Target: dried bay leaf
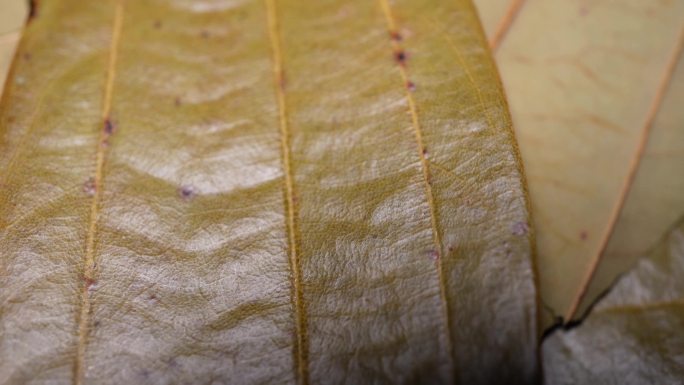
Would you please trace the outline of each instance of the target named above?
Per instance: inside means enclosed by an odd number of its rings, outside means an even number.
[[[531,263],[531,235],[523,183],[502,90],[470,2],[407,1],[204,1],[170,0],[77,2],[41,1],[38,15],[28,26],[16,59],[29,52],[33,60],[16,66],[1,109],[0,282],[0,383],[387,383],[531,383],[537,377],[535,296]]]
[[[477,0],[505,84],[528,181],[538,243],[540,291],[543,301],[557,315],[567,320],[580,318],[600,294],[652,247],[684,212],[684,179],[680,177],[684,164],[684,116],[679,108],[684,90],[682,47],[684,40],[684,3],[679,1],[657,2],[628,1],[580,2],[528,0],[524,1],[511,0],[502,10],[502,1]]]

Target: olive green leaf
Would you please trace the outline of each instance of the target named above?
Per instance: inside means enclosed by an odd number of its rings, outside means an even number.
[[[25,30],[0,113],[0,229],[0,384],[46,383],[103,384],[175,383],[314,384],[406,383],[527,384],[537,378],[537,329],[531,255],[531,233],[522,178],[503,92],[470,1],[210,0],[44,0]]]
[[[582,324],[572,330],[555,332],[542,344],[545,376],[547,384],[619,384],[632,385],[655,384],[679,384],[684,376],[684,286],[684,222],[680,222],[657,247],[648,258],[642,259],[635,268],[619,280],[615,287],[596,305]]]
[[[540,291],[543,301],[557,315],[569,320],[583,316],[590,304],[642,255],[649,251],[684,212],[684,129],[684,111],[680,106],[684,96],[684,65],[682,61],[684,41],[684,1],[655,2],[636,0],[613,1],[517,0],[476,0],[490,38],[510,102],[514,124],[529,184],[531,204],[538,242]]]

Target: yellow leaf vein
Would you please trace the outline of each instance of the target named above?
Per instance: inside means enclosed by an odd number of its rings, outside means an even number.
[[[298,251],[296,213],[294,191],[294,180],[291,161],[290,136],[285,98],[283,62],[280,37],[275,0],[266,0],[269,36],[271,44],[276,97],[278,106],[282,159],[284,175],[284,189],[287,225],[289,262],[292,274],[292,298],[295,314],[295,324],[296,336],[294,349],[296,369],[299,385],[305,385],[309,383],[308,372],[308,356],[306,334],[306,316],[302,297],[303,293]]]
[[[429,208],[433,239],[437,255],[437,268],[440,291],[440,299],[442,306],[446,338],[445,345],[452,368],[455,369],[453,361],[453,356],[454,352],[452,342],[449,309],[443,263],[443,250],[441,236],[439,231],[436,205],[431,184],[430,165],[426,157],[426,149],[421,128],[418,117],[417,109],[415,101],[412,95],[411,84],[404,62],[405,56],[396,36],[400,36],[398,27],[388,0],[379,0],[382,10],[384,14],[389,32],[392,37],[391,42],[396,58],[400,61],[399,66],[401,76],[405,87],[406,99],[408,104],[417,144],[418,153],[423,173],[426,197]]]
[[[106,155],[106,142],[110,132],[110,116],[118,50],[121,34],[123,19],[124,8],[123,4],[124,0],[117,0],[115,10],[106,79],[102,112],[102,125],[97,146],[94,186],[94,192],[90,210],[88,231],[86,238],[86,246],[83,264],[83,285],[78,326],[78,340],[77,353],[74,365],[74,371],[73,384],[78,385],[82,383],[85,372],[85,352],[88,340],[91,305],[89,290],[95,279],[95,239],[97,231],[97,226],[103,183],[103,172]]]

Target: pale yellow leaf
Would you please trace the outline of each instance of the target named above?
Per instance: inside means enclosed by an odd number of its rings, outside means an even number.
[[[0,0],[0,35],[4,35],[8,33],[19,31],[25,23],[25,19],[27,14],[29,1],[27,0]]]
[[[28,9],[27,0],[0,0],[0,95],[2,92],[6,77],[9,70],[12,59],[21,35],[21,30],[25,20]]]
[[[602,291],[649,249],[684,211],[684,180],[681,176],[684,165],[684,116],[676,104],[682,101],[684,75],[679,74],[684,23],[684,2],[627,0],[599,1],[527,0],[520,6],[513,0],[506,6],[508,17],[497,22],[494,17],[483,16],[504,82],[527,175],[538,241],[540,289],[543,300],[555,313],[568,319],[580,316]],[[481,14],[500,6],[499,0],[477,0]],[[506,31],[498,41],[493,38],[502,28]]]
[[[0,94],[3,89],[6,78],[9,71],[10,65],[20,37],[20,33],[19,30],[14,32],[7,33],[4,35],[0,36]]]

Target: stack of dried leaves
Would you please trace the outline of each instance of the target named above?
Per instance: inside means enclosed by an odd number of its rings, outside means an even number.
[[[684,178],[684,111],[676,104],[684,99],[684,2],[526,0],[316,0],[43,0],[32,4],[0,105],[0,384],[536,384],[676,384],[684,377]],[[497,68],[501,72],[515,127],[515,134]]]

